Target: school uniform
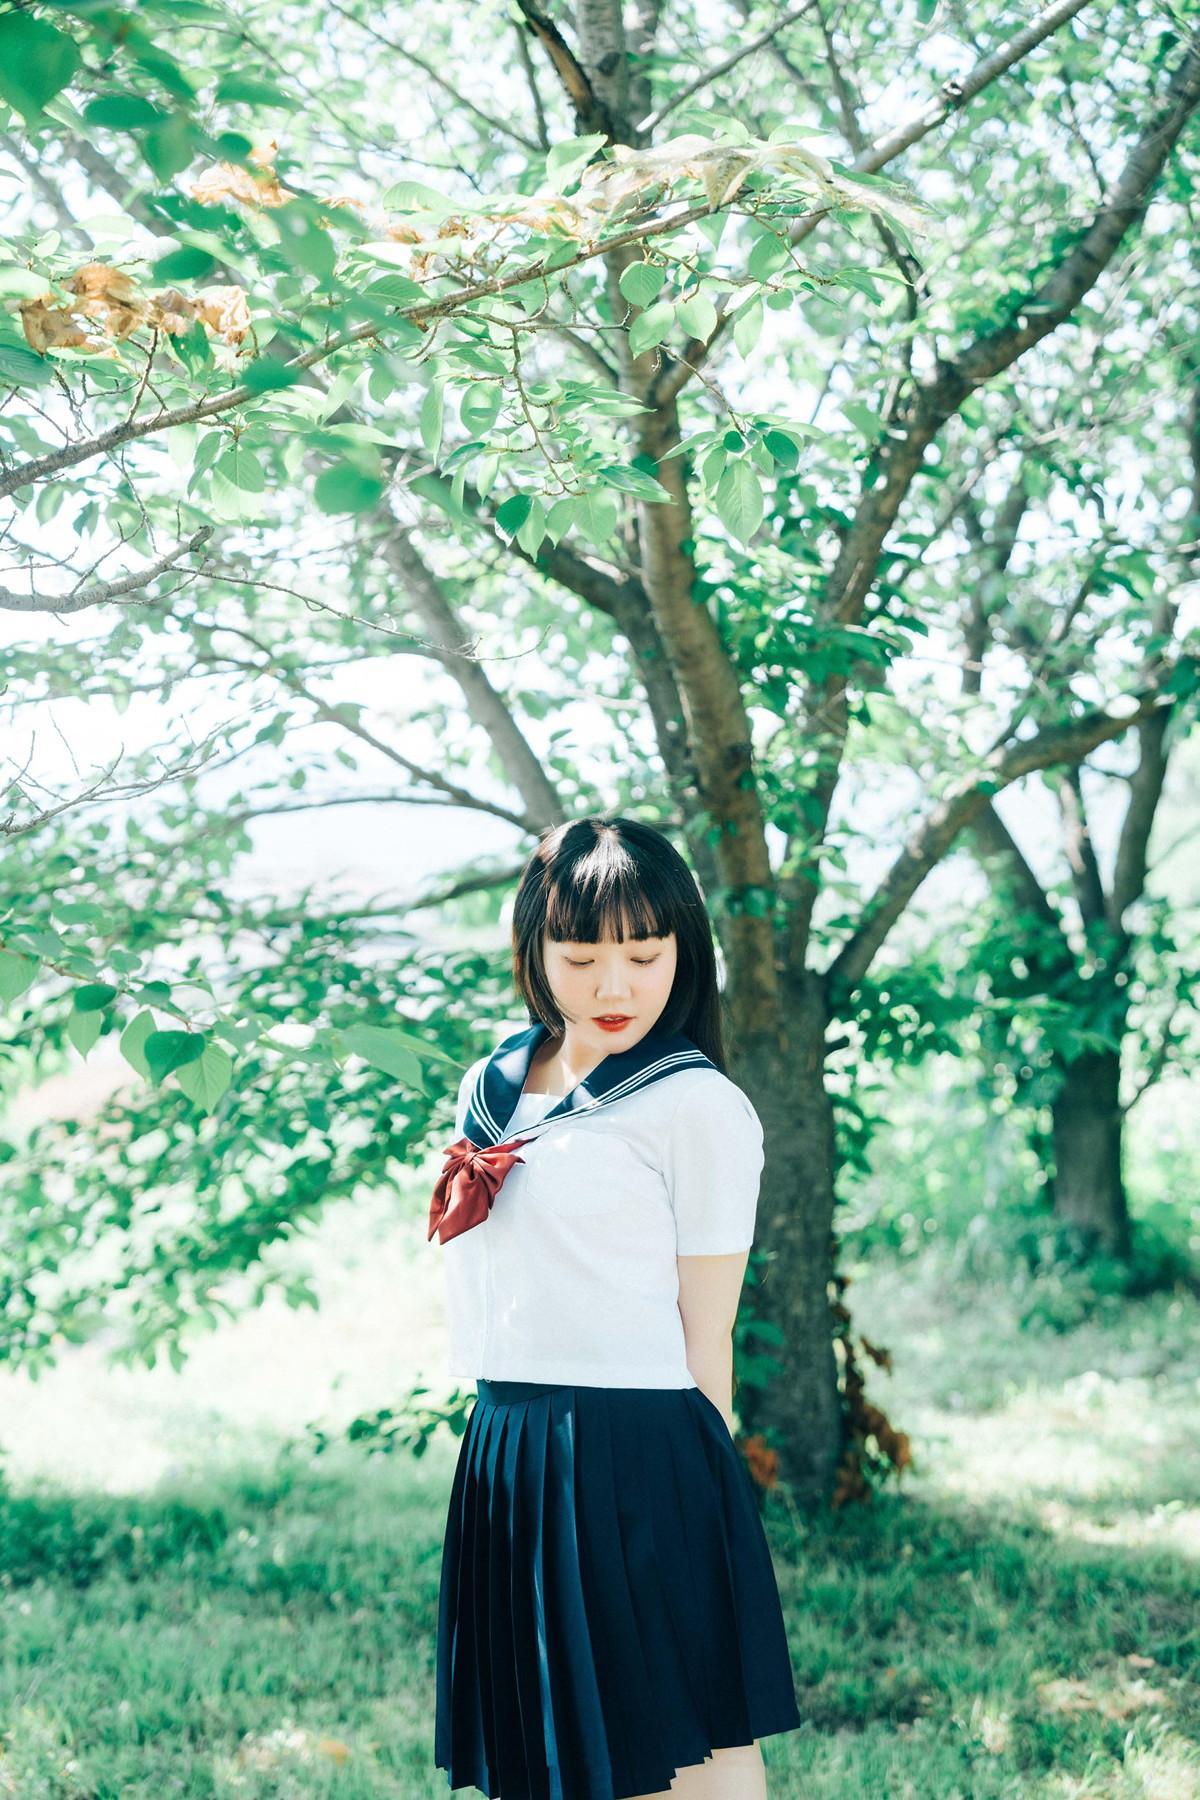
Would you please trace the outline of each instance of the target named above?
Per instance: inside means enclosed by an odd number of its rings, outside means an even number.
[[[450,1375],[477,1383],[453,1477],[442,1555],[436,1660],[435,1760],[453,1789],[474,1785],[492,1800],[617,1800],[667,1789],[677,1769],[800,1723],[776,1578],[750,1478],[720,1412],[690,1375],[678,1302],[677,1255],[734,1253],[751,1247],[763,1160],[763,1130],[749,1098],[684,1036],[651,1030],[631,1050],[610,1055],[565,1097],[523,1093],[525,1077],[548,1028],[539,1022],[511,1034],[468,1069],[460,1085],[454,1135],[430,1205],[429,1234],[444,1260]]]

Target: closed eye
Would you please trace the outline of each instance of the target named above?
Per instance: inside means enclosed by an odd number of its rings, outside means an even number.
[[[638,966],[648,966],[658,960],[658,955],[652,957],[643,959],[636,958],[630,959]],[[583,961],[567,958],[568,966],[577,967],[582,967],[589,966],[591,958]]]

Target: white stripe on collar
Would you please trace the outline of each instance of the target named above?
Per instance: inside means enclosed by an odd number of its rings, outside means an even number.
[[[717,1066],[683,1033],[660,1033],[653,1026],[645,1037],[627,1051],[610,1054],[534,1125],[520,1130],[521,1137],[532,1137],[557,1120],[591,1112],[625,1097],[687,1066]],[[464,1134],[475,1144],[492,1145],[502,1143],[533,1056],[549,1031],[539,1020],[529,1027],[501,1041],[475,1079],[464,1123]]]

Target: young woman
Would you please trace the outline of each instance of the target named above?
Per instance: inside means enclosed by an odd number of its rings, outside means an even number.
[[[546,832],[520,878],[513,916],[514,979],[532,1020],[467,1069],[459,1091],[455,1136],[433,1194],[429,1232],[444,1256],[452,1374],[478,1383],[455,1468],[443,1548],[436,1661],[435,1759],[454,1789],[472,1785],[494,1800],[759,1800],[767,1792],[759,1739],[801,1725],[774,1570],[749,1475],[732,1440],[732,1330],[753,1233],[763,1157],[762,1127],[747,1097],[725,1072],[712,931],[688,866],[654,827],[620,817],[579,820]]]

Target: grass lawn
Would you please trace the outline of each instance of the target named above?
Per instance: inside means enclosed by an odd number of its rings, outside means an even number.
[[[0,1794],[23,1800],[291,1800],[309,1796],[421,1798],[450,1792],[432,1761],[433,1650],[441,1533],[457,1440],[436,1441],[425,1460],[300,1449],[307,1420],[336,1424],[437,1373],[442,1353],[436,1268],[416,1227],[340,1208],[305,1249],[320,1270],[321,1313],[267,1306],[199,1344],[184,1372],[107,1370],[95,1345],[39,1380],[0,1375],[0,1444],[8,1463],[0,1515]],[[787,1614],[805,1730],[766,1741],[771,1800],[1063,1800],[1200,1798],[1200,1315],[1193,1297],[1162,1295],[1118,1306],[1068,1332],[1022,1327],[1006,1288],[953,1285],[933,1252],[919,1263],[875,1261],[849,1289],[856,1321],[895,1357],[895,1374],[872,1373],[871,1393],[912,1437],[918,1468],[869,1508],[806,1527],[773,1495],[767,1521]]]

